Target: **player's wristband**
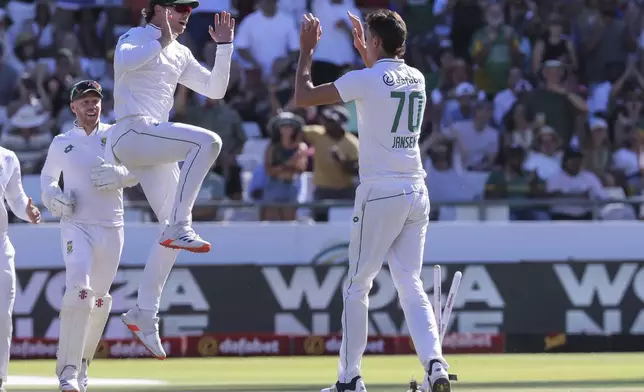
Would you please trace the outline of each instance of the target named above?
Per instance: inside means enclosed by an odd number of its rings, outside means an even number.
[[[234,41],[230,41],[228,42],[217,42],[217,45],[221,45],[232,44],[233,42]]]

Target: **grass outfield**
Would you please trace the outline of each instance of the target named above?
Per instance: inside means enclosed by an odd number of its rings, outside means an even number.
[[[331,384],[336,378],[337,357],[274,357],[270,358],[217,358],[150,360],[146,359],[126,360],[96,360],[90,369],[90,377],[104,379],[129,379],[138,378],[161,381],[164,385],[140,387],[122,385],[111,387],[89,387],[90,392],[120,391],[243,391],[254,392],[291,391],[314,392]],[[485,391],[500,390],[504,392],[551,391],[559,392],[568,391],[608,390],[616,392],[644,392],[644,353],[638,354],[513,354],[501,355],[453,355],[449,357],[452,373],[458,374],[460,381],[454,384],[454,391]],[[411,376],[422,377],[422,369],[414,356],[367,356],[363,363],[363,374],[369,392],[405,392]],[[48,377],[50,385],[12,386],[10,381],[8,391],[57,391],[53,377],[54,361],[42,361],[13,361],[10,365],[10,376]]]

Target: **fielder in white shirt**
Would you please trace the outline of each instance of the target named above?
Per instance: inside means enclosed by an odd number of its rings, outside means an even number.
[[[8,373],[8,365],[10,358],[10,348],[12,337],[12,315],[16,292],[16,280],[14,260],[15,251],[8,237],[8,217],[5,203],[1,201],[0,206],[0,331],[0,392],[6,391],[4,385],[7,381]],[[22,186],[20,164],[15,153],[0,146],[0,197],[7,202],[11,210],[19,218],[27,222],[40,223],[40,212],[37,207],[32,204],[32,200],[25,193]]]
[[[101,111],[102,88],[97,82],[88,80],[77,83],[72,89],[70,95],[70,106],[77,119],[72,130],[56,136],[50,146],[41,175],[41,189],[44,203],[53,215],[61,218],[61,244],[66,270],[66,290],[63,297],[60,315],[60,331],[56,370],[61,391],[87,391],[87,369],[95,353],[111,310],[112,300],[109,291],[117,271],[124,241],[123,198],[122,187],[136,185],[136,181],[125,168],[104,161],[107,139],[111,126],[99,122]],[[61,172],[64,177],[64,191],[59,186]]]
[[[180,249],[195,252],[208,252],[212,246],[192,230],[192,209],[204,178],[213,165],[221,149],[221,138],[209,130],[185,124],[168,122],[177,84],[181,84],[200,94],[213,99],[222,99],[227,91],[233,45],[234,18],[225,12],[215,15],[214,26],[209,28],[210,37],[217,43],[216,59],[212,71],[207,70],[194,57],[190,50],[175,39],[184,32],[192,10],[200,4],[194,0],[151,0],[145,15],[148,25],[131,29],[119,39],[115,52],[114,64],[115,74],[114,100],[116,121],[108,141],[108,150],[114,154],[115,162],[122,164],[138,179],[152,208],[160,222],[166,226],[158,242],[154,244],[146,264],[138,293],[137,306],[122,316],[124,323],[158,359],[164,359],[166,355],[159,339],[157,314],[164,285]],[[183,165],[180,171],[177,162],[181,161]]]
[[[300,57],[296,74],[295,101],[298,106],[312,106],[355,101],[358,115],[360,183],[356,195],[349,251],[349,275],[344,290],[343,334],[337,383],[323,392],[366,392],[361,375],[361,360],[367,343],[368,325],[368,296],[373,280],[387,260],[413,342],[420,360],[428,374],[427,381],[432,392],[450,392],[451,388],[434,314],[420,277],[430,207],[418,139],[426,102],[424,77],[420,71],[405,64],[403,58],[406,36],[406,24],[397,13],[385,9],[371,13],[366,20],[366,37],[360,20],[350,13],[355,45],[368,68],[349,72],[334,82],[313,87],[310,72],[314,49],[322,33],[319,20],[309,14],[304,17],[300,34]]]

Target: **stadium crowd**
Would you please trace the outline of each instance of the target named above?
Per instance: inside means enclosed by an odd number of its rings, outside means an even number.
[[[359,146],[355,105],[351,103],[311,109],[296,108],[291,100],[298,52],[298,22],[305,11],[310,10],[320,19],[324,33],[314,56],[313,83],[328,83],[350,70],[364,67],[353,46],[347,10],[357,15],[382,6],[398,11],[406,21],[409,33],[406,61],[424,72],[428,100],[419,140],[425,161],[431,198],[435,202],[543,198],[606,199],[642,194],[640,146],[644,146],[644,58],[644,0],[201,0],[181,40],[207,68],[212,68],[216,46],[206,33],[216,11],[231,10],[237,19],[235,52],[228,92],[223,100],[210,100],[179,86],[171,119],[216,131],[224,141],[223,149],[199,196],[201,201],[236,200],[292,203],[315,200],[353,200],[356,183]],[[0,145],[17,152],[25,177],[38,175],[53,136],[72,128],[73,116],[69,108],[69,87],[77,81],[92,78],[104,86],[103,122],[113,123],[113,49],[119,36],[131,26],[144,23],[141,13],[148,0],[0,0]],[[223,211],[207,203],[195,209],[194,220],[295,220],[302,214],[296,207],[261,207],[255,216],[236,209]],[[509,218],[515,220],[592,220],[592,209],[573,202],[569,205],[509,207]],[[619,204],[604,213],[605,219],[637,219],[633,207]],[[456,208],[444,207],[433,210],[433,219],[457,219]],[[316,221],[329,220],[329,210],[318,208],[308,215]],[[145,200],[141,190],[133,187],[126,194],[131,201]]]

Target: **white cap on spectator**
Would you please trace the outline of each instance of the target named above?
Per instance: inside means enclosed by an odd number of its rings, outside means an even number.
[[[9,119],[10,123],[12,127],[17,128],[36,128],[40,127],[46,123],[49,119],[49,113],[45,111],[38,111],[38,108],[32,105],[24,105]]]
[[[556,134],[556,131],[551,127],[546,125],[546,126],[541,127],[538,132],[538,136],[545,135]]]
[[[592,117],[589,122],[589,126],[591,130],[598,129],[607,129],[608,127],[607,123],[604,119],[596,117]]]
[[[476,91],[475,87],[471,84],[467,82],[462,82],[464,83],[461,83],[456,87],[455,92],[457,97],[468,96],[474,96],[476,95]]]

